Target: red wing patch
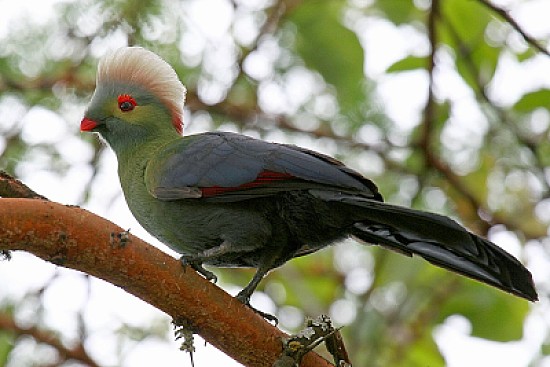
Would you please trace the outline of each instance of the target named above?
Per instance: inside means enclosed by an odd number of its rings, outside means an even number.
[[[252,188],[268,185],[272,182],[288,180],[295,177],[289,174],[271,171],[262,171],[256,178],[254,181],[239,186],[233,187],[219,187],[221,186],[204,187],[200,188],[203,197],[210,197],[224,194],[225,193],[233,191],[237,191]]]

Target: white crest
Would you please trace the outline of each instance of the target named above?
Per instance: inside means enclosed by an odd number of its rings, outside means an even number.
[[[103,57],[98,64],[97,85],[107,81],[118,81],[141,86],[148,90],[158,98],[163,103],[168,107],[172,114],[172,122],[177,130],[181,133],[183,117],[183,109],[185,98],[186,90],[172,67],[155,53],[140,47],[124,47],[110,53]]]

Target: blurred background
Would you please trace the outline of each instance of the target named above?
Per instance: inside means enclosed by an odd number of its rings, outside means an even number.
[[[550,252],[550,113],[550,59],[545,50],[550,39],[550,3],[545,0],[324,0],[144,0],[24,1],[0,0],[0,167],[52,201],[81,206],[108,219],[168,252],[167,248],[146,234],[131,216],[121,194],[114,155],[97,137],[79,132],[79,123],[94,87],[97,60],[109,50],[135,44],[151,49],[172,64],[188,90],[184,135],[212,130],[235,131],[267,140],[295,144],[335,156],[375,181],[388,202],[446,214],[520,258],[533,273],[541,299],[536,305],[431,266],[424,261],[348,241],[304,258],[295,259],[270,274],[262,283],[251,304],[278,316],[282,330],[293,333],[302,328],[305,317],[326,313],[341,327],[354,366],[550,366]],[[0,366],[189,366],[189,358],[174,340],[169,317],[120,289],[85,274],[57,267],[20,251],[9,261],[0,261]],[[250,269],[214,269],[223,288],[235,295],[254,273]],[[196,366],[239,365],[196,338]]]

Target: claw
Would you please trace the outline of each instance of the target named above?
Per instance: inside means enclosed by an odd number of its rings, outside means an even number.
[[[250,295],[246,294],[245,292],[241,291],[235,298],[245,305],[247,306],[253,311],[265,319],[270,322],[272,321],[276,327],[278,324],[278,318],[275,316],[268,313],[266,313],[255,308],[250,304]]]
[[[183,256],[179,259],[185,270],[188,265],[208,280],[213,282],[214,283],[218,282],[217,281],[217,276],[212,272],[205,269],[200,261],[195,259],[194,260],[192,256]]]

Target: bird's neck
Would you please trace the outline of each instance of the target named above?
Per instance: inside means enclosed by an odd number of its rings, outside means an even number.
[[[154,136],[150,136],[146,139],[126,139],[125,144],[119,144],[111,145],[116,154],[118,162],[118,171],[123,189],[126,189],[127,184],[134,182],[142,182],[143,180],[136,180],[137,176],[143,176],[145,168],[150,159],[153,157],[168,144],[182,138],[181,136],[174,134],[155,134]]]

